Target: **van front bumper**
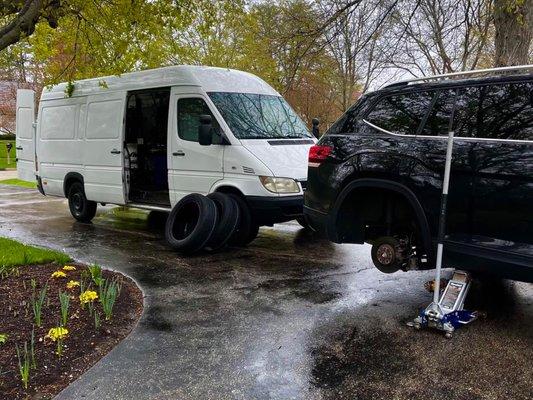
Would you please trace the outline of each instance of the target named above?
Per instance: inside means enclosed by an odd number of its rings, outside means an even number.
[[[297,195],[295,196],[269,197],[259,196],[246,196],[246,199],[251,210],[253,217],[257,224],[262,225],[271,225],[275,223],[279,223],[289,221],[303,216],[303,195]]]

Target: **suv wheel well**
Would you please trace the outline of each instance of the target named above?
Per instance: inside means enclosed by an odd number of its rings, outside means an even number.
[[[361,186],[353,189],[347,194],[338,210],[336,221],[337,231],[342,242],[355,243],[372,242],[381,237],[388,236],[402,236],[419,245],[423,245],[422,230],[416,213],[410,201],[400,192],[386,188],[366,186]]]

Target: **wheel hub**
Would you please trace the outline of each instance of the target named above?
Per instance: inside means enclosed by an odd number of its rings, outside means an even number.
[[[377,258],[380,263],[384,265],[389,265],[394,262],[395,256],[395,250],[393,246],[389,244],[383,244],[378,248],[377,253]]]
[[[80,211],[81,211],[83,206],[83,202],[80,194],[78,193],[76,193],[72,198],[74,209],[79,212]]]

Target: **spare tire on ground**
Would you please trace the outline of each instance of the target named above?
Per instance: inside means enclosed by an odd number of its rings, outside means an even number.
[[[205,246],[212,236],[215,230],[218,218],[218,212],[214,201],[200,194],[189,194],[180,200],[173,208],[166,222],[165,233],[166,239],[170,246],[183,253],[192,253],[200,250]]]
[[[227,194],[236,201],[239,207],[240,213],[240,220],[237,228],[232,235],[228,242],[228,245],[233,246],[245,246],[255,239],[258,233],[259,227],[254,221],[248,205],[242,197],[236,194],[231,193]]]
[[[236,200],[228,195],[219,192],[215,192],[206,196],[210,199],[213,200],[217,208],[219,217],[215,231],[206,245],[206,250],[213,251],[219,249],[225,246],[237,228],[240,221],[240,210]]]

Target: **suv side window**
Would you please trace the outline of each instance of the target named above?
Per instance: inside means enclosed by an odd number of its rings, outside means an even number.
[[[533,140],[533,86],[531,82],[525,83],[512,83],[476,86],[463,89],[457,98],[456,131],[458,136],[465,137],[497,139]]]
[[[178,136],[184,140],[198,142],[198,131],[200,123],[200,115],[206,114],[212,116],[213,134],[213,144],[221,144],[221,136],[214,132],[220,132],[220,127],[204,99],[196,97],[192,97],[190,98],[182,98],[178,99]]]
[[[450,120],[455,98],[456,89],[443,89],[438,92],[437,97],[434,101],[434,104],[429,114],[425,124],[419,135],[430,136],[440,136],[447,135],[450,127],[449,126]]]
[[[367,115],[366,119],[373,124],[381,128],[394,133],[409,135],[415,135],[430,106],[434,92],[415,92],[393,95],[382,98],[376,105],[372,111]]]

